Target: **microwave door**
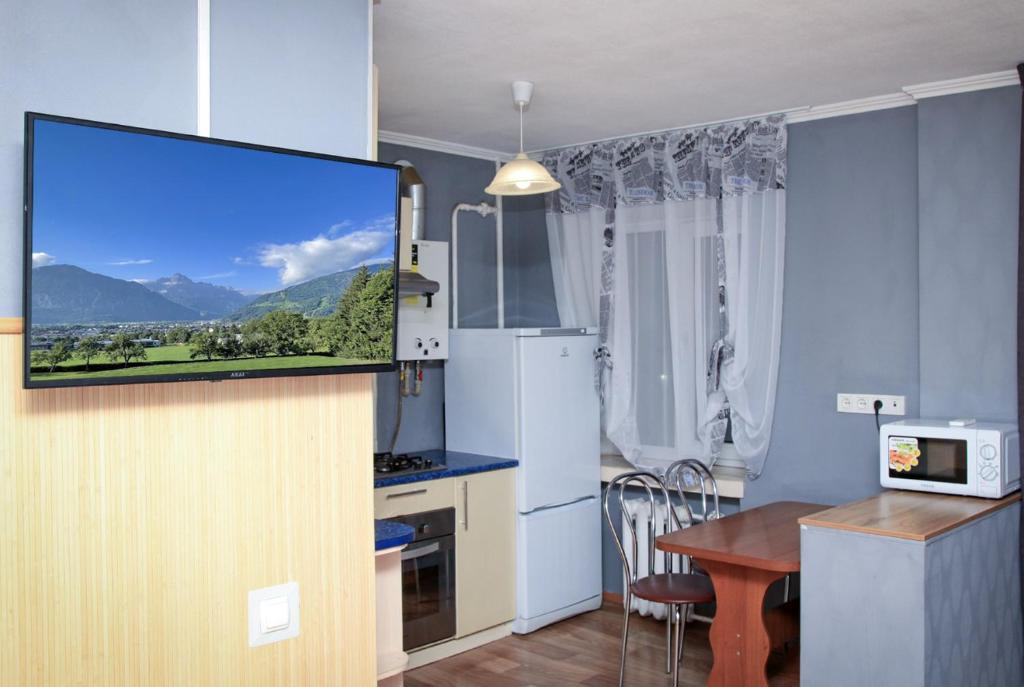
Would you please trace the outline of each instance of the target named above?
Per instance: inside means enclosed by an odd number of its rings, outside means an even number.
[[[923,436],[919,434],[903,436],[892,434],[882,439],[887,443],[883,448],[888,459],[882,465],[882,485],[896,488],[959,494],[974,494],[976,490],[975,478],[971,459],[974,441],[962,436]]]

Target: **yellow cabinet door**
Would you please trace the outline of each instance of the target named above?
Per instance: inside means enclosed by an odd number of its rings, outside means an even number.
[[[457,635],[461,637],[513,620],[515,614],[516,518],[515,495],[515,473],[511,468],[456,478],[456,601]]]

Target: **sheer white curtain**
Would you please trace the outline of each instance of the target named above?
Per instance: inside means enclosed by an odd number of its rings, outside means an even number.
[[[599,325],[606,363],[601,378],[606,437],[634,464],[658,469],[681,457],[695,457],[712,464],[720,454],[727,424],[731,419],[734,448],[752,477],[760,474],[771,435],[780,338],[785,212],[785,123],[780,116],[714,127],[671,132],[550,152],[543,160],[564,187],[548,199],[548,225],[556,293],[563,326]]]
[[[604,211],[600,208],[589,208],[577,213],[547,213],[548,237],[558,312],[562,327],[582,327],[597,326],[599,322],[600,276],[602,237],[604,226]]]

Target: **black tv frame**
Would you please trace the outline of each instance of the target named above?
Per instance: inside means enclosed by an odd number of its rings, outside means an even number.
[[[219,381],[243,379],[385,372],[396,370],[398,291],[398,269],[400,200],[399,183],[400,166],[391,164],[346,157],[145,128],[35,112],[25,111],[24,163],[24,216],[23,313],[24,326],[23,343],[23,388],[29,389],[200,381]],[[394,264],[392,330],[392,355],[390,363],[273,370],[237,371],[160,375],[144,375],[116,378],[37,380],[31,379],[31,323],[33,172],[34,127],[35,121],[49,121],[217,145],[391,169],[395,170],[395,195]]]

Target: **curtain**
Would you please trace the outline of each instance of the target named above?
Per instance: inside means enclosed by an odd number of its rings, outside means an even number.
[[[781,115],[732,124],[670,132],[553,151],[544,155],[544,164],[563,185],[559,192],[548,196],[547,219],[558,310],[563,326],[599,326],[602,364],[597,379],[602,389],[603,427],[608,438],[634,465],[658,469],[682,457],[696,457],[712,465],[720,454],[729,421],[735,448],[752,477],[760,474],[771,435],[780,338],[785,212],[786,131]]]

